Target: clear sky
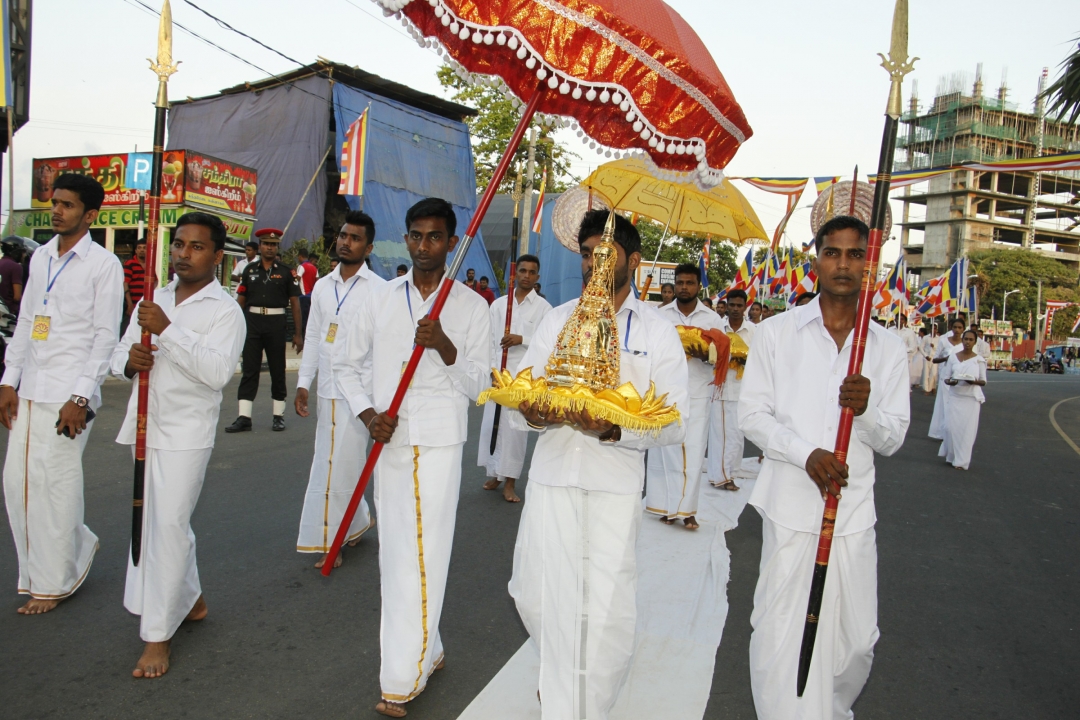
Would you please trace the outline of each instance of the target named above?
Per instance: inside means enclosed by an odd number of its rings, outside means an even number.
[[[888,51],[893,0],[865,0],[733,2],[726,0],[667,0],[694,27],[713,54],[755,132],[727,168],[728,175],[771,176],[849,175],[857,163],[862,174],[876,171],[888,81],[875,53]],[[156,80],[145,59],[155,54],[157,17],[140,6],[140,2],[160,10],[160,0],[50,0],[35,3],[31,89],[31,122],[15,135],[15,207],[29,206],[30,158],[150,149]],[[983,62],[986,91],[991,94],[1007,70],[1011,100],[1030,110],[1042,67],[1049,65],[1053,79],[1080,26],[1036,21],[1005,0],[911,0],[909,53],[922,57],[905,84],[905,102],[916,79],[924,103],[931,100],[940,77],[963,71],[972,80],[977,63]],[[443,94],[434,74],[439,60],[433,51],[422,49],[370,0],[193,0],[199,6],[286,55],[307,64],[319,56],[361,68],[427,92]],[[261,71],[175,28],[173,56],[183,62],[170,82],[171,99],[203,96],[238,83],[292,70],[295,64],[220,26],[183,0],[172,0],[174,21],[257,66]],[[750,199],[770,233],[783,214],[784,199],[736,183]],[[809,236],[809,210],[799,210],[789,227],[790,238],[801,241]],[[583,146],[574,170],[583,177],[602,160]],[[8,210],[8,171],[5,157],[3,212]],[[810,205],[816,194],[810,186],[801,204]],[[890,262],[898,252],[894,243],[883,255]]]

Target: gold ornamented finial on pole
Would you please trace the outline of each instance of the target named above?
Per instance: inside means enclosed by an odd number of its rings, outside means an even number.
[[[514,188],[511,194],[511,198],[514,203],[514,218],[519,217],[519,205],[524,196],[522,190],[522,176],[520,170],[516,176]]]
[[[891,75],[891,85],[886,114],[895,119],[899,118],[902,114],[902,98],[901,89],[903,78],[913,70],[913,64],[921,58],[915,57],[909,59],[907,52],[908,42],[908,0],[897,0],[894,12],[890,51],[887,59],[883,54],[877,53],[882,60],[881,66]]]
[[[159,79],[158,95],[155,103],[157,107],[168,107],[167,92],[167,84],[170,76],[177,72],[179,62],[173,62],[172,55],[172,26],[171,9],[169,0],[164,0],[159,23],[157,50],[157,60],[149,59],[150,69],[158,75]]]

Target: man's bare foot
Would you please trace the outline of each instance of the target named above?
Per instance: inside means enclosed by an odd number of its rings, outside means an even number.
[[[334,567],[335,569],[341,566],[343,561],[343,555],[340,549],[336,559],[335,557]],[[322,568],[324,565],[328,555],[328,553],[322,556],[314,565],[315,568]]]
[[[507,478],[503,491],[503,496],[506,501],[512,503],[518,503],[522,501],[515,491],[515,478]]]
[[[684,527],[689,530],[696,530],[700,527],[694,516],[690,516],[683,519]]]
[[[434,668],[435,671],[441,670],[445,668],[445,659],[443,659],[439,661],[439,662]]]
[[[720,489],[731,491],[736,491],[740,490],[733,480],[727,480],[715,486]]]
[[[499,487],[501,481],[497,478],[490,478],[483,484],[483,489],[488,491],[495,490]]]
[[[60,599],[43,599],[31,598],[28,602],[17,610],[18,614],[31,615],[44,614],[54,609],[59,603]]]
[[[382,700],[375,706],[375,710],[379,713],[391,717],[399,718],[404,717],[407,713],[403,704],[395,703],[383,700]]]
[[[144,651],[132,673],[133,677],[151,679],[163,676],[169,670],[170,646],[172,641],[150,642],[145,644]]]
[[[357,546],[362,539],[364,534],[374,528],[376,523],[376,519],[374,516],[370,516],[368,526],[362,531],[360,535],[353,540],[348,542],[347,544],[349,547],[353,547]]]
[[[185,621],[201,621],[208,615],[208,608],[203,596],[201,594],[185,618]]]
[[[670,518],[666,516],[660,516],[659,521],[667,525],[671,525],[675,522],[675,518]]]

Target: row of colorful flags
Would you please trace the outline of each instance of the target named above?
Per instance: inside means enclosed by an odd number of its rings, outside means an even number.
[[[1022,158],[983,163],[972,163],[892,173],[890,181],[890,188],[900,188],[926,180],[934,176],[960,170],[1019,172],[1044,172],[1080,169],[1080,152],[1068,152],[1034,158]],[[773,193],[799,197],[811,178],[807,177],[743,177],[737,178],[761,190]],[[841,180],[844,176],[816,176],[812,178],[819,195],[830,185]],[[878,175],[871,175],[867,178],[871,184],[877,183]]]
[[[978,298],[975,286],[967,283],[971,270],[968,258],[960,258],[946,272],[925,282],[914,294],[915,311],[919,317],[935,317],[962,312],[972,313],[977,317],[978,309]]]
[[[793,305],[801,295],[816,290],[817,278],[811,261],[798,262],[792,248],[782,248],[775,252],[771,249],[767,250],[760,263],[755,264],[753,260],[754,249],[750,248],[739,267],[735,277],[729,285],[714,297],[714,301],[723,300],[731,290],[744,290],[747,294],[747,304],[770,298],[783,298],[789,306]]]

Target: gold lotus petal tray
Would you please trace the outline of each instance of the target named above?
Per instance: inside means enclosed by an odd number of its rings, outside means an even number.
[[[656,435],[667,424],[681,421],[681,416],[675,405],[665,406],[666,395],[657,397],[654,383],[650,383],[649,391],[642,398],[632,384],[626,383],[615,389],[592,390],[585,385],[577,384],[570,387],[548,385],[546,378],[532,378],[532,368],[525,368],[515,378],[507,371],[492,370],[494,385],[479,396],[478,406],[490,401],[516,410],[522,402],[539,403],[561,412],[587,410],[592,417],[604,419],[630,431]]]

